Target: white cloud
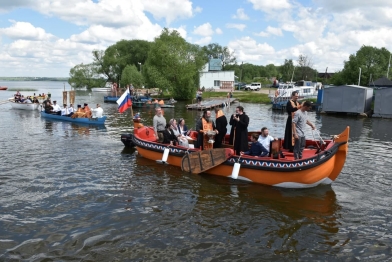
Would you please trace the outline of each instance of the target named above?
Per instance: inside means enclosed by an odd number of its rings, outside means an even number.
[[[195,41],[194,43],[202,46],[207,45],[210,43],[211,43],[212,36],[211,38],[211,36],[208,36],[204,37],[200,39]]]
[[[343,1],[341,0],[315,0],[315,1],[318,5],[323,6],[329,11],[336,12],[343,12],[361,7],[361,9],[365,9],[373,7],[380,7],[384,8],[390,6],[391,3],[390,0],[374,0],[370,1],[366,0],[347,0]]]
[[[38,27],[34,27],[31,23],[26,22],[22,22],[10,21],[13,23],[11,27],[5,28],[0,28],[0,34],[4,35],[12,39],[36,40],[48,40],[54,38],[56,37],[52,34],[46,33],[44,29]]]
[[[244,24],[237,24],[230,23],[226,24],[227,29],[228,28],[232,28],[240,30],[238,31],[243,31],[246,27],[246,25]]]
[[[198,7],[195,7],[193,11],[195,12],[193,13],[201,13],[203,9],[201,7],[197,6]]]
[[[282,30],[279,28],[277,28],[269,26],[265,29],[267,30],[264,32],[263,31],[257,34],[256,35],[264,37],[267,37],[271,35],[279,36],[283,36]]]
[[[239,10],[238,8],[236,14],[232,16],[232,18],[237,19],[244,20],[248,20],[249,18],[245,13],[245,12],[243,8],[239,8]]]
[[[206,37],[206,36],[210,36],[214,34],[214,32],[210,23],[206,23],[194,28],[193,34],[194,34]]]
[[[275,51],[273,47],[266,43],[258,43],[253,39],[249,37],[243,37],[243,38],[229,42],[228,46],[230,50],[234,51],[237,56],[237,61],[243,61],[248,63],[261,64],[265,64],[265,61],[269,61],[274,58]]]
[[[164,18],[168,24],[177,19],[182,18],[189,18],[193,16],[192,9],[192,3],[188,0],[164,0],[166,1],[158,0],[149,0],[147,1],[142,1],[146,11],[147,11],[153,14],[154,18],[159,19]],[[120,3],[128,2],[122,0],[116,0]],[[104,0],[112,2],[115,0]],[[197,12],[201,8],[196,8]],[[129,1],[130,3],[134,1]]]
[[[291,4],[286,0],[248,0],[248,2],[252,3],[255,10],[260,10],[268,13],[274,10],[289,9],[291,8]]]
[[[219,34],[223,34],[223,32],[220,28],[216,28],[216,31],[215,29],[216,34],[221,35]]]

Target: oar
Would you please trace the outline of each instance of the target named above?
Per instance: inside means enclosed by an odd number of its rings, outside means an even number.
[[[171,144],[170,146],[169,144],[169,146],[165,148],[163,153],[162,158],[161,160],[156,160],[157,163],[164,164],[168,164],[167,160],[169,155],[170,149]]]
[[[240,169],[240,165],[241,167],[240,161],[241,155],[240,155],[236,162],[234,164],[231,176],[231,178],[236,179],[238,178],[238,176]]]
[[[316,129],[315,130],[311,130],[313,131],[319,136],[320,140],[324,146],[326,143],[321,136],[319,131]],[[314,135],[313,136],[314,138]]]

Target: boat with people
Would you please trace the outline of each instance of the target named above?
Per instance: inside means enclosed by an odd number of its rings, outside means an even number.
[[[38,103],[24,103],[16,102],[16,101],[12,99],[14,98],[10,99],[9,100],[10,104],[13,109],[26,110],[31,111],[38,110],[40,108],[40,104]]]
[[[287,188],[307,188],[314,187],[321,184],[331,184],[339,175],[345,162],[348,149],[349,127],[339,134],[328,140],[306,140],[306,146],[304,150],[302,159],[295,160],[293,154],[286,150],[281,148],[283,140],[278,140],[271,142],[270,152],[268,156],[264,157],[257,157],[246,155],[234,155],[233,146],[228,144],[229,138],[229,133],[223,138],[222,148],[205,150],[202,154],[199,148],[188,148],[159,143],[152,127],[145,126],[139,121],[134,119],[134,131],[133,136],[122,135],[121,139],[125,145],[135,146],[138,152],[142,157],[164,163],[179,167],[186,171],[196,174],[200,172],[208,174],[236,179],[272,186]],[[198,133],[192,130],[189,135],[191,138],[196,139]],[[256,132],[248,132],[249,141],[251,135]],[[132,142],[126,141],[132,138]]]
[[[54,114],[45,113],[44,111],[41,111],[41,117],[50,119],[54,119],[62,121],[77,123],[85,124],[98,125],[102,125],[105,123],[107,116],[100,117],[82,118],[73,118],[69,116],[65,116]]]

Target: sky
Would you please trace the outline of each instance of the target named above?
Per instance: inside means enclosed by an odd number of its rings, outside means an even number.
[[[130,40],[138,39],[153,41],[165,27],[179,32],[188,42],[202,46],[214,43],[227,47],[233,52],[238,62],[260,65],[282,65],[286,59],[292,59],[296,66],[299,55],[304,55],[309,58],[314,68],[321,72],[336,72],[342,69],[346,60],[364,45],[380,48],[385,47],[392,52],[392,4],[389,0],[251,0],[70,0],[0,0],[0,76],[68,77],[70,69],[80,63],[92,63],[92,50],[102,50],[122,39]]]

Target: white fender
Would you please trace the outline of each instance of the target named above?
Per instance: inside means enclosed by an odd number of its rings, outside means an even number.
[[[238,178],[238,176],[240,169],[241,164],[239,163],[234,163],[233,169],[232,171],[231,178],[236,179]]]

